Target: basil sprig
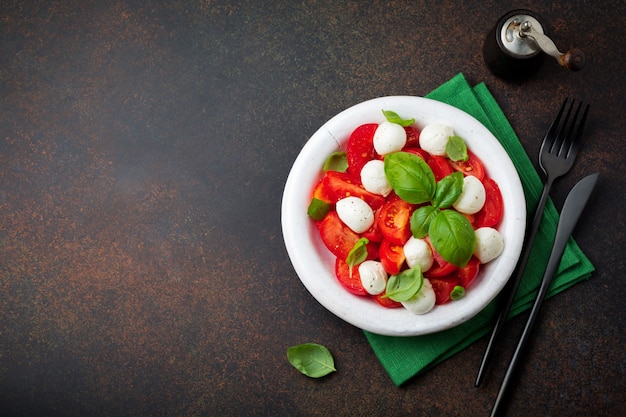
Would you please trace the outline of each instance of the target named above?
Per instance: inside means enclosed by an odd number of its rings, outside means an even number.
[[[415,118],[409,119],[404,119],[394,112],[389,110],[382,110],[383,113],[385,117],[389,122],[398,124],[404,127],[407,127],[411,125],[415,122]]]
[[[454,135],[456,136],[450,136],[446,145],[446,153],[451,160],[456,161],[467,161],[469,158],[467,147],[464,141],[461,137]]]
[[[295,346],[292,346],[287,349],[287,357],[290,363],[303,374],[313,378],[318,378],[336,371],[334,364],[334,360],[331,353],[325,346],[312,343],[307,343]]]
[[[431,203],[422,206],[415,210],[410,220],[410,226],[413,236],[417,238],[422,238],[428,235],[435,250],[448,262],[459,267],[464,267],[473,254],[475,243],[475,234],[470,222],[466,217],[454,210],[447,209],[458,199],[462,191],[463,183],[463,174],[459,172],[452,173],[437,182],[431,169],[425,161],[416,155],[405,152],[397,152],[385,156],[385,173],[390,184],[398,196],[409,203],[416,204]]]
[[[384,172],[391,186],[398,196],[407,202],[414,204],[420,204],[432,201],[435,195],[436,185],[434,174],[426,162],[418,156],[414,154],[406,152],[395,152],[385,156],[384,163]]]
[[[402,271],[396,275],[391,276],[387,282],[386,291],[382,298],[389,298],[394,301],[399,302],[407,301],[420,291],[422,287],[424,279],[420,268],[417,266],[412,268]]]
[[[346,172],[348,165],[347,156],[346,152],[341,151],[337,151],[330,154],[326,159],[323,168],[323,172],[330,171]]]
[[[350,268],[350,272],[352,272],[352,267],[353,267],[365,261],[368,255],[367,246],[366,246],[370,241],[366,238],[362,237],[357,241],[353,247],[349,252],[346,259],[346,262]]]

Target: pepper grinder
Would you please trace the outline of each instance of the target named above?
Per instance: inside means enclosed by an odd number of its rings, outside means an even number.
[[[541,65],[546,54],[555,58],[560,65],[572,71],[579,71],[585,64],[585,54],[579,49],[572,49],[562,54],[553,42],[545,33],[544,28],[536,14],[529,10],[519,9],[505,14],[488,34],[483,46],[483,56],[486,64],[492,73],[502,78],[509,79],[522,78],[534,74]]]

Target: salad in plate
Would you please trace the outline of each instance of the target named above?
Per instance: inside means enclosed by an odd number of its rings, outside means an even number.
[[[350,134],[345,151],[332,152],[326,159],[321,179],[312,191],[308,214],[319,230],[322,242],[335,257],[335,275],[344,288],[352,294],[372,298],[382,306],[390,308],[403,307],[416,314],[426,314],[436,306],[460,299],[469,291],[482,265],[498,257],[504,249],[504,240],[498,229],[504,211],[502,195],[497,183],[489,176],[480,160],[450,126],[432,123],[419,130],[412,119],[403,119],[394,111],[383,110],[386,122],[361,124]]]

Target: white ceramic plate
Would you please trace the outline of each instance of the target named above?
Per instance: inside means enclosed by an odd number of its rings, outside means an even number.
[[[285,186],[282,204],[282,227],[285,244],[292,263],[302,283],[319,303],[340,318],[362,329],[382,335],[403,336],[421,335],[436,332],[456,326],[475,316],[499,293],[512,273],[521,252],[526,220],[525,199],[520,179],[509,156],[495,137],[478,121],[463,111],[443,103],[425,98],[406,96],[391,96],[373,99],[356,105],[343,111],[324,124],[305,144],[292,167]],[[505,240],[504,251],[497,259],[484,266],[463,299],[438,306],[425,315],[416,315],[403,308],[384,308],[370,298],[353,295],[343,288],[336,278],[334,272],[335,258],[324,245],[315,226],[306,213],[313,188],[322,176],[321,169],[326,158],[333,151],[344,150],[351,132],[360,125],[366,123],[380,123],[385,121],[382,109],[394,111],[406,119],[415,118],[416,126],[421,129],[428,123],[438,122],[450,125],[458,136],[464,138],[469,149],[481,159],[487,172],[499,185],[504,201],[504,217],[498,228]]]

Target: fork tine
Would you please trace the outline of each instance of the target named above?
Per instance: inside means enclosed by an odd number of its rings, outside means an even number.
[[[589,109],[589,104],[586,104],[584,108],[583,114],[579,121],[577,125],[576,130],[573,135],[566,157],[569,158],[575,158],[576,155],[580,146],[582,132],[584,128],[587,116]],[[577,110],[576,115],[578,115],[578,111],[582,105],[582,101],[581,101]],[[571,130],[575,129],[574,128],[574,124],[572,124]]]
[[[550,151],[557,137],[557,131],[560,124],[560,120],[562,116],[568,100],[568,97],[566,97],[561,106],[557,115],[551,124],[545,136],[541,146],[540,153],[545,150]]]
[[[564,150],[573,126],[576,120],[577,114],[574,116],[571,127],[568,130],[570,118],[575,102],[574,98],[569,105],[566,116],[560,125],[558,132],[552,146],[549,150],[549,152],[555,155],[561,155]]]

